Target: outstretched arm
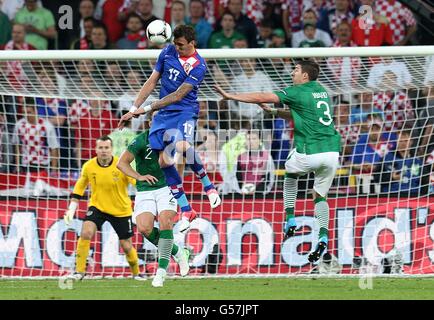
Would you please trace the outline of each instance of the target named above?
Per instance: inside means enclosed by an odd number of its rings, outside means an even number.
[[[149,105],[143,107],[143,106],[134,111],[134,116],[138,116],[142,114],[146,113],[152,110],[153,111],[161,109],[169,105],[180,101],[193,89],[193,85],[189,83],[184,82],[176,91],[170,94],[159,100],[153,102]]]
[[[234,100],[243,102],[248,103],[279,103],[280,101],[279,97],[275,94],[271,92],[252,92],[235,94],[229,93],[224,90],[219,86],[215,85],[215,89],[218,93],[222,95],[224,99],[230,100]]]
[[[291,120],[292,118],[291,110],[289,110],[273,108],[265,104],[262,103],[258,105],[266,112],[276,117],[278,117],[287,120]]]

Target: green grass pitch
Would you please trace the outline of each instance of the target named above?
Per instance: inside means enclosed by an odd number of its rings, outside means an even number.
[[[295,299],[299,300],[326,299],[352,300],[357,299],[381,300],[412,299],[434,299],[434,277],[428,278],[372,278],[372,289],[360,290],[358,278],[276,278],[200,279],[167,279],[163,288],[152,288],[151,279],[141,282],[130,279],[119,279],[85,280],[73,283],[73,289],[60,289],[58,280],[12,280],[6,279],[0,280],[0,300],[27,300],[41,299],[45,300],[94,299],[102,300],[106,299],[127,300],[226,300],[284,300]]]

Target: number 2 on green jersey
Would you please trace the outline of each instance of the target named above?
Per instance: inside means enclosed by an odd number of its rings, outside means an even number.
[[[319,118],[319,122],[326,126],[328,126],[333,122],[332,117],[330,113],[330,109],[329,104],[325,101],[318,101],[317,104],[317,108],[321,108],[324,105],[326,109],[323,113],[325,114],[323,115],[328,117],[328,119],[325,119],[322,117]]]

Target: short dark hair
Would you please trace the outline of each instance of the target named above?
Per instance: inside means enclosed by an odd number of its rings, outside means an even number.
[[[315,62],[311,60],[301,60],[296,63],[298,65],[300,65],[302,72],[305,73],[305,72],[308,74],[309,80],[317,80],[319,73],[320,69],[319,65]]]
[[[96,139],[96,141],[110,141],[111,145],[113,145],[113,142],[111,138],[107,135],[104,135]]]
[[[127,23],[131,18],[135,18],[139,19],[143,26],[143,22],[141,18],[138,14],[133,12],[134,13],[130,13],[127,18]]]
[[[92,25],[95,25],[99,23],[99,21],[92,17],[87,17],[83,19],[83,22],[87,22],[90,21],[94,24]]]
[[[183,37],[189,42],[190,42],[197,39],[196,38],[195,30],[192,26],[186,25],[178,25],[175,29],[173,35],[174,33],[174,39],[182,38]]]

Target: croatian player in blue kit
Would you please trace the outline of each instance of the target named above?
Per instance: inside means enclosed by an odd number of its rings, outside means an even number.
[[[207,69],[205,61],[196,51],[195,31],[191,26],[181,25],[175,28],[173,44],[169,45],[162,50],[152,73],[141,89],[130,111],[122,117],[119,124],[120,129],[131,118],[151,111],[160,110],[153,119],[149,135],[150,148],[159,154],[159,164],[164,173],[168,185],[182,212],[182,218],[179,230],[184,231],[189,227],[189,223],[196,218],[196,213],[189,203],[183,190],[182,180],[174,164],[174,157],[175,151],[181,154],[186,158],[186,162],[201,181],[210,202],[211,208],[216,208],[221,204],[221,200],[216,189],[210,180],[194,148],[195,127],[199,111],[199,104],[197,98],[198,89],[205,76]],[[161,78],[160,99],[149,104],[142,106],[156,86]]]

